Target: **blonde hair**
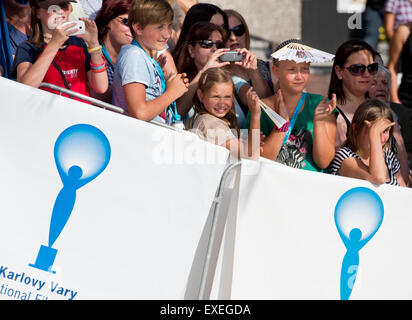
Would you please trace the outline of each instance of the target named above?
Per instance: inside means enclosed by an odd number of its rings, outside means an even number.
[[[350,148],[351,150],[355,152],[359,151],[360,147],[359,142],[359,136],[362,128],[366,126],[365,121],[374,122],[375,120],[383,118],[388,120],[391,122],[395,122],[395,118],[392,111],[388,105],[382,101],[377,99],[371,99],[361,103],[355,112],[349,130],[347,141],[345,142],[345,146]],[[390,129],[390,135],[388,140],[383,147],[385,149],[391,149],[392,145],[393,129],[394,131],[393,125]]]
[[[135,36],[135,33],[132,26],[137,23],[139,24],[141,29],[143,29],[149,24],[168,23],[172,23],[174,14],[171,6],[168,1],[164,0],[133,0],[130,9],[128,18],[131,31],[132,35]]]
[[[225,121],[229,127],[235,129],[239,132],[239,128],[237,120],[235,111],[234,90],[234,85],[232,79],[231,73],[227,70],[220,68],[209,68],[202,74],[199,80],[198,88],[201,92],[205,93],[209,91],[214,85],[222,83],[231,83],[233,89],[232,92],[232,104],[231,108],[227,114],[221,119]],[[198,115],[209,113],[206,109],[204,105],[200,100],[196,92],[193,98],[194,110],[195,112],[191,119],[189,119],[188,128],[192,127],[195,117]]]

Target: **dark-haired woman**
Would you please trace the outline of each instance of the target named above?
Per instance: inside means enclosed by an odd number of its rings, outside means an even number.
[[[217,6],[212,4],[206,3],[199,3],[192,6],[186,13],[180,33],[178,41],[172,53],[175,62],[179,58],[177,57],[181,56],[186,39],[189,32],[193,25],[198,22],[209,22],[217,25],[223,28],[226,33],[225,38],[229,33],[228,18],[225,12]]]
[[[329,100],[335,92],[337,101],[337,107],[339,114],[337,121],[337,130],[335,146],[337,150],[346,141],[349,130],[350,123],[355,112],[359,105],[366,100],[366,95],[372,83],[374,76],[378,70],[378,64],[374,62],[375,52],[371,46],[362,40],[349,40],[342,44],[338,49],[335,56],[328,93]]]
[[[95,23],[87,19],[82,19],[85,23],[85,33],[78,36],[70,36],[77,31],[74,22],[64,26],[63,22],[67,22],[71,9],[70,1],[59,4],[61,10],[55,11],[48,10],[47,5],[37,0],[31,1],[32,11],[31,20],[33,32],[29,40],[18,47],[12,70],[12,76],[16,76],[19,82],[38,88],[43,81],[89,96],[90,92],[89,88],[98,93],[104,93],[108,86],[108,81],[105,62],[101,53],[101,47],[98,42],[97,29]],[[44,89],[56,93],[53,89]]]
[[[98,35],[99,41],[102,46],[103,55],[107,65],[108,81],[108,90],[102,95],[100,95],[93,93],[94,96],[106,102],[111,103],[112,99],[111,86],[112,86],[114,70],[118,55],[123,45],[130,44],[133,39],[128,22],[128,13],[132,0],[105,0],[95,20],[98,30]]]
[[[178,104],[180,113],[186,115],[192,106],[192,100],[198,86],[198,82],[203,72],[208,69],[214,67],[220,68],[229,66],[231,62],[220,62],[219,57],[230,50],[225,48],[226,41],[225,32],[222,28],[215,24],[207,22],[200,22],[193,25],[185,41],[181,55],[177,57],[176,63],[178,71],[186,73],[190,81],[189,90],[183,97],[178,100]],[[247,114],[241,107],[239,101],[247,101],[246,94],[250,86],[246,81],[232,74],[237,96],[235,100],[235,109],[239,127],[243,128],[245,119]],[[245,49],[237,49],[243,56],[243,61],[233,63],[245,70],[256,69],[256,57]]]

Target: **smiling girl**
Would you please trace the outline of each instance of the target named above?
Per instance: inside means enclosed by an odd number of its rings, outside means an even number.
[[[210,68],[204,72],[200,78],[198,88],[194,100],[194,107],[195,113],[188,123],[188,127],[194,130],[199,136],[208,141],[226,147],[236,159],[240,157],[258,159],[260,152],[260,145],[259,141],[260,133],[260,119],[261,111],[258,102],[259,99],[256,93],[250,88],[247,94],[251,118],[249,132],[246,140],[239,138],[240,134],[234,107],[234,85],[230,73],[226,70],[219,68]]]

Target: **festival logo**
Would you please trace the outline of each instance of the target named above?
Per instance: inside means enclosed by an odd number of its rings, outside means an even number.
[[[355,283],[359,265],[359,252],[371,239],[376,234],[382,223],[384,215],[384,208],[383,203],[378,195],[373,190],[362,187],[357,187],[349,190],[343,194],[336,204],[334,216],[337,229],[342,240],[347,250],[344,256],[341,268],[340,287],[340,296],[341,300],[348,300],[351,294]]]
[[[58,194],[53,207],[49,232],[49,237],[48,246],[41,245],[35,264],[28,264],[32,267],[49,272],[54,273],[56,272],[51,270],[58,250],[51,248],[63,230],[73,210],[76,199],[76,191],[83,186],[90,182],[103,172],[109,163],[111,152],[109,141],[103,132],[93,126],[85,124],[77,124],[66,129],[59,135],[54,146],[54,156],[57,170],[64,186]]]

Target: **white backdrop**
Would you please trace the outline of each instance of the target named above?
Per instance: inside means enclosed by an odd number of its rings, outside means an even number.
[[[201,141],[191,133],[174,131],[91,106],[0,78],[0,181],[0,299],[24,298],[31,299],[183,299],[194,256],[222,173],[225,167],[228,154],[226,149]],[[77,190],[77,197],[70,219],[53,247],[58,250],[53,267],[56,275],[28,266],[35,262],[41,244],[47,246],[52,208],[62,185],[54,160],[53,149],[57,138],[63,130],[73,125],[82,123],[93,125],[106,134],[111,146],[111,159],[106,169],[94,180]],[[44,282],[43,288],[33,286],[33,281],[38,285]]]
[[[200,140],[190,132],[177,132],[22,85],[0,78],[0,170],[0,299],[195,299],[198,295],[212,219],[216,189],[227,163],[228,153],[225,149]],[[383,222],[376,234],[359,252],[359,270],[350,299],[412,299],[411,255],[412,199],[411,189],[383,185],[378,187],[364,181],[299,170],[262,159],[258,162],[243,161],[240,176],[231,177],[223,188],[223,197],[220,207],[216,238],[217,249],[211,252],[211,272],[206,279],[206,297],[213,299],[340,299],[340,268],[346,249],[335,226],[334,212],[337,202],[346,191],[359,186],[375,191],[384,205]],[[35,261],[41,245],[47,246],[52,209],[62,185],[52,152],[57,138],[67,128],[76,124],[89,124],[101,130],[111,143],[111,157],[107,168],[94,180],[77,190],[74,208],[65,228],[53,246],[58,251],[53,266],[54,274],[30,267]]]
[[[384,215],[383,222],[376,234],[359,252],[359,270],[350,299],[412,299],[412,255],[411,251],[412,239],[412,189],[384,185],[377,187],[365,181],[294,169],[269,161],[263,160],[253,168],[250,164],[248,169],[242,166],[238,211],[235,226],[231,226],[235,245],[234,251],[226,253],[228,260],[234,259],[231,268],[233,277],[219,280],[231,284],[230,299],[340,299],[340,275],[342,262],[346,249],[338,233],[334,219],[334,211],[339,198],[347,191],[355,187],[366,187],[377,193],[384,205]],[[248,175],[247,170],[253,170],[253,175]],[[220,295],[220,299],[228,297]]]

